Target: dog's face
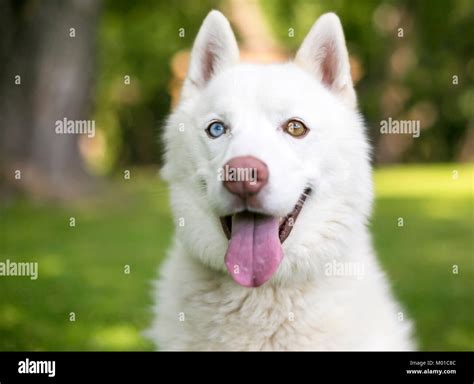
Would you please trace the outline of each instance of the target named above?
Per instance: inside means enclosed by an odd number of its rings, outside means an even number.
[[[325,256],[325,250],[332,247],[331,237],[338,236],[363,220],[368,213],[371,199],[368,148],[356,109],[356,101],[351,79],[348,56],[339,19],[333,14],[322,15],[304,41],[293,63],[266,65],[239,64],[237,45],[229,24],[222,14],[213,11],[206,18],[193,47],[190,66],[179,106],[169,119],[165,136],[167,147],[163,174],[170,183],[174,210],[178,224],[177,237],[187,252],[214,268],[221,269],[225,266],[235,281],[244,286],[259,286],[275,275],[275,281],[301,274],[307,278],[314,275]],[[320,249],[319,256],[307,250]]]

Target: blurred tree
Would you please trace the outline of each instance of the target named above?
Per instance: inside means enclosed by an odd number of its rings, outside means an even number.
[[[0,48],[2,77],[0,85],[1,147],[1,171],[4,184],[19,187],[32,194],[57,198],[72,198],[89,190],[93,185],[92,178],[87,171],[79,151],[78,143],[80,136],[73,134],[60,135],[55,133],[55,122],[64,118],[71,120],[89,119],[94,69],[95,32],[99,14],[99,2],[94,0],[54,0],[42,2],[32,0],[14,1],[4,1],[0,18],[3,29]]]

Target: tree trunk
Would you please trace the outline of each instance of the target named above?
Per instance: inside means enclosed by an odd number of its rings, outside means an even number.
[[[79,196],[93,187],[93,179],[86,170],[78,145],[80,134],[55,134],[55,124],[56,120],[89,120],[94,69],[94,58],[96,29],[99,13],[99,2],[94,0],[79,0],[19,1],[12,0],[7,3],[7,9],[1,21],[8,18],[8,28],[1,46],[4,79],[0,85],[2,134],[0,146],[2,154],[2,169],[4,184],[18,187],[35,196],[67,199]]]

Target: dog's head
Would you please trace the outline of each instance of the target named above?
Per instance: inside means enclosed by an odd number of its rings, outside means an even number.
[[[213,10],[205,19],[192,49],[189,69],[178,107],[168,120],[165,134],[166,152],[163,176],[170,184],[178,243],[190,254],[215,269],[226,269],[237,283],[246,286],[259,286],[274,276],[273,282],[291,278],[311,278],[320,270],[323,260],[335,257],[342,252],[346,239],[363,226],[371,204],[371,182],[368,149],[363,126],[356,109],[356,98],[351,78],[348,54],[340,21],[335,14],[325,14],[317,21],[303,42],[293,62],[268,65],[239,63],[239,50],[229,23],[221,13]]]

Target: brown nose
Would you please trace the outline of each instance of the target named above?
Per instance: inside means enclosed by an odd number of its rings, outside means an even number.
[[[224,167],[225,174],[226,176],[223,182],[226,189],[230,192],[244,199],[249,196],[257,194],[264,186],[267,183],[269,175],[268,169],[265,163],[255,157],[249,156],[243,156],[231,159]]]

